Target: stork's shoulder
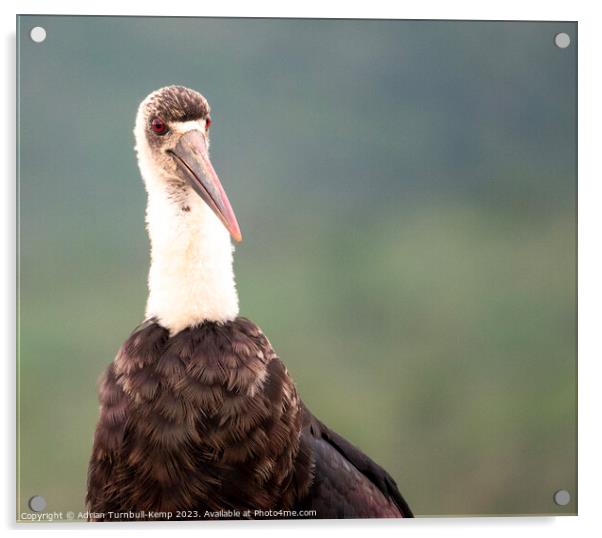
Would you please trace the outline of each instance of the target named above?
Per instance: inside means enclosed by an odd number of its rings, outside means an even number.
[[[121,347],[114,361],[115,374],[123,379],[124,390],[145,400],[153,397],[160,382],[193,400],[199,399],[199,404],[203,406],[208,403],[201,393],[217,394],[214,388],[223,387],[228,391],[252,396],[262,386],[271,370],[277,369],[278,359],[269,341],[258,326],[246,318],[238,317],[232,321],[224,322],[207,321],[199,325],[189,327],[173,335],[154,319],[147,320],[135,329]]]

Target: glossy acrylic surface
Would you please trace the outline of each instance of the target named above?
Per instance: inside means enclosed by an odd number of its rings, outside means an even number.
[[[417,515],[576,514],[576,111],[577,27],[576,23],[276,20],[23,16],[18,18],[19,307],[18,474],[18,516],[31,513],[26,502],[34,495],[44,496],[48,511],[83,511],[87,466],[98,409],[95,382],[124,339],[143,318],[149,248],[144,228],[145,194],[134,159],[132,130],[137,105],[151,91],[167,84],[183,84],[202,92],[212,105],[212,159],[236,211],[246,241],[237,248],[235,265],[242,313],[261,326],[294,377],[304,400],[318,416],[390,470]],[[573,498],[565,508],[553,504],[554,491],[566,488]],[[28,34],[35,25],[46,28],[46,41],[35,44]],[[554,36],[566,31],[573,40],[567,49],[555,47]]]

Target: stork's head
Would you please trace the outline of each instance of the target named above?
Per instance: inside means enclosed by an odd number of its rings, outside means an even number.
[[[241,241],[241,233],[232,207],[209,158],[209,128],[211,124],[210,109],[206,99],[196,91],[180,86],[168,86],[151,93],[139,106],[135,125],[136,148],[140,168],[148,191],[159,191],[181,206],[181,211],[189,211],[187,200],[190,195],[198,195],[220,219],[235,241]]]

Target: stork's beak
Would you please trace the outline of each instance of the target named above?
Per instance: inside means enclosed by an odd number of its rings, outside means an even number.
[[[206,137],[198,130],[191,130],[182,135],[175,147],[171,152],[174,156],[182,174],[196,192],[220,219],[235,241],[240,242],[243,238],[234,212],[218,177],[209,159]]]

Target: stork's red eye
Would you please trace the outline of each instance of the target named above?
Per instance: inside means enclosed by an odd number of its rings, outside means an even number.
[[[167,131],[167,126],[164,121],[160,118],[156,117],[152,119],[151,124],[151,129],[152,129],[154,133],[161,135],[165,134]]]
[[[208,131],[211,125],[212,121],[211,117],[208,116],[206,119],[206,126],[205,124],[206,131]]]

